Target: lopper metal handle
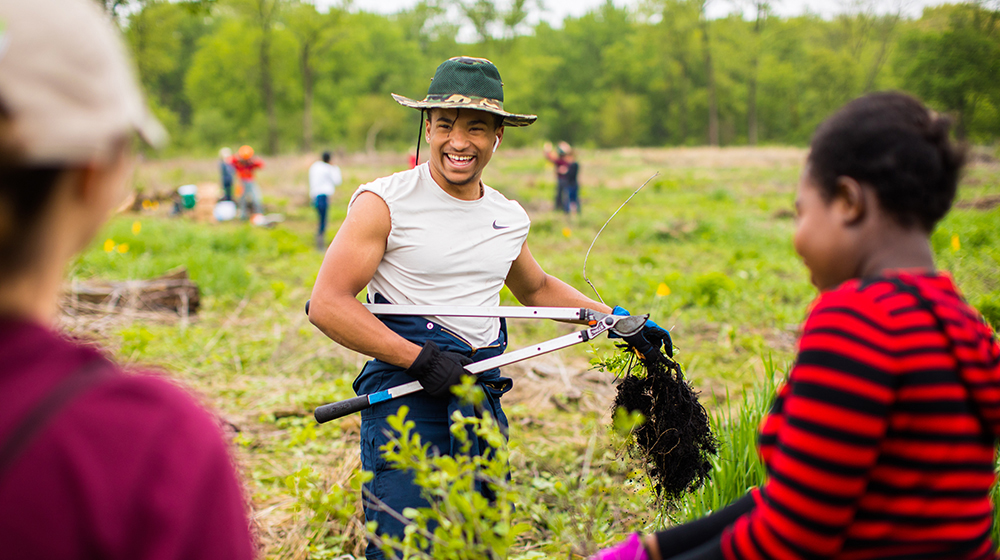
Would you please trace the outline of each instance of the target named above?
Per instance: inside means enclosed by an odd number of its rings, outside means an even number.
[[[368,395],[364,395],[337,402],[323,405],[316,408],[314,412],[314,416],[316,420],[320,424],[355,413],[370,407]]]

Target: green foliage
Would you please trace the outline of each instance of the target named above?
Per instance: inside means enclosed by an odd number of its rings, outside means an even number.
[[[537,125],[507,135],[506,146],[532,145],[549,138],[595,147],[689,145],[709,142],[710,97],[714,96],[721,144],[750,143],[753,119],[759,143],[806,143],[816,125],[847,100],[874,89],[906,89],[959,116],[960,129],[979,142],[995,139],[1000,128],[1000,90],[994,78],[1000,70],[1000,13],[985,4],[964,4],[928,9],[918,21],[873,13],[858,3],[831,21],[814,16],[745,18],[741,13],[703,22],[704,0],[652,0],[635,10],[606,2],[579,17],[568,17],[557,30],[544,22],[531,27],[529,15],[542,4],[522,0],[506,3],[490,0],[425,1],[389,16],[333,6],[323,13],[302,0],[219,0],[215,2],[174,2],[146,0],[119,14],[127,20],[124,29],[155,111],[173,135],[174,150],[213,152],[220,146],[251,142],[264,152],[273,133],[285,150],[319,144],[355,150],[402,149],[412,146],[418,113],[395,105],[389,92],[422,98],[435,67],[446,58],[460,54],[490,57],[505,76],[507,108],[541,115]],[[477,43],[457,43],[455,37],[463,23],[477,31]],[[449,5],[462,16],[458,22],[448,15]]]
[[[946,19],[947,24],[910,30],[901,40],[899,56],[906,87],[940,109],[953,112],[958,116],[958,133],[982,142],[995,138],[1000,124],[1000,114],[996,111],[1000,104],[1000,83],[996,78],[1000,70],[1000,11],[992,11],[980,4],[966,3],[940,7],[929,11],[927,19],[931,21]]]
[[[453,456],[431,456],[428,444],[422,444],[419,434],[413,432],[414,422],[405,420],[408,408],[404,406],[386,420],[396,434],[382,448],[385,458],[393,468],[412,470],[416,484],[430,503],[430,507],[406,509],[400,514],[412,522],[406,527],[403,539],[382,537],[381,547],[389,557],[445,560],[504,559],[517,536],[529,528],[524,524],[513,522],[514,504],[518,497],[508,480],[508,452],[506,439],[495,420],[486,412],[480,417],[465,418],[457,410],[452,418],[451,433],[459,443],[461,452]],[[471,378],[466,378],[465,384],[452,390],[467,402],[478,403],[485,397]],[[485,441],[490,450],[482,455],[471,455],[472,437]],[[494,496],[490,500],[476,488],[482,483]]]
[[[371,472],[359,471],[353,475],[348,488],[324,483],[320,475],[312,468],[307,466],[301,468],[284,478],[284,485],[294,500],[291,509],[308,517],[307,528],[309,532],[308,545],[309,558],[324,560],[342,557],[348,544],[343,528],[349,524],[356,515],[355,497],[364,483],[371,479]]]
[[[120,334],[122,341],[122,345],[120,352],[124,355],[131,357],[142,354],[146,349],[151,341],[156,337],[147,329],[139,326],[134,326],[122,330]]]

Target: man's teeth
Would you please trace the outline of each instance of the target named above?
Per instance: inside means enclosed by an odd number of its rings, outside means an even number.
[[[450,154],[448,155],[449,159],[459,162],[464,162],[462,163],[469,161],[474,157],[470,155],[465,156]]]

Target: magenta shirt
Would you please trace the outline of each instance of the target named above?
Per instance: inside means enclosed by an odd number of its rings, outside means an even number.
[[[7,558],[68,560],[88,558],[141,560],[150,559],[251,559],[254,555],[243,494],[218,424],[186,392],[158,378],[118,373],[79,395],[54,416],[0,479],[0,556]],[[97,351],[69,341],[38,325],[0,318],[0,442],[7,440],[15,426],[58,382],[98,356]]]

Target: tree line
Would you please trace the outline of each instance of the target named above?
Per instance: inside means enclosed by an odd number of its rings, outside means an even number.
[[[324,146],[349,150],[404,149],[417,139],[419,112],[397,106],[389,92],[422,99],[437,63],[457,54],[490,58],[498,65],[505,84],[505,109],[539,115],[539,123],[504,139],[511,146],[535,144],[547,139],[594,147],[708,145],[805,144],[816,125],[847,100],[871,90],[890,89],[909,91],[957,120],[959,134],[977,142],[993,142],[1000,133],[1000,6],[975,2],[927,8],[919,19],[877,9],[873,0],[857,0],[848,11],[830,20],[813,15],[778,17],[769,0],[745,0],[739,13],[716,19],[706,17],[706,0],[646,0],[637,8],[616,7],[610,0],[584,15],[565,19],[560,27],[526,24],[533,6],[525,0],[421,0],[414,8],[387,16],[352,9],[349,2],[322,12],[305,0],[98,0],[115,16],[134,55],[140,78],[155,112],[173,136],[172,152],[206,153],[224,145],[249,143],[264,153],[308,151]],[[459,42],[456,37],[463,24],[476,31],[474,42]]]

